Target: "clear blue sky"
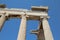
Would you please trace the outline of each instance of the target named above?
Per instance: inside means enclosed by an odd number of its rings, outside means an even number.
[[[60,0],[0,0],[0,4],[2,4],[2,3],[7,5],[8,8],[21,8],[30,9],[32,5],[33,6],[41,6],[39,5],[45,6],[49,6],[49,12],[48,13],[50,17],[49,22],[51,29],[53,34],[54,40],[60,40],[60,24],[59,26],[60,22]],[[0,40],[16,40],[17,38],[19,27],[21,19],[15,18],[14,19],[10,19],[6,21],[1,32],[0,33]],[[31,20],[30,20],[28,21],[27,22],[27,35],[26,40],[36,40],[36,35],[30,34],[30,30],[32,30],[37,29],[38,23],[38,21],[34,20],[35,21]]]

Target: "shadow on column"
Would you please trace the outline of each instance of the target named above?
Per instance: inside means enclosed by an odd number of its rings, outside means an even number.
[[[37,36],[37,40],[45,40],[43,28],[42,23],[43,22],[39,23],[39,26],[37,30],[33,30],[32,29],[31,34],[36,34]]]

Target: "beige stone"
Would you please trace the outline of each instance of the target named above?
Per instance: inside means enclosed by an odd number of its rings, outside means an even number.
[[[45,40],[53,40],[53,38],[50,28],[49,24],[46,18],[45,17],[42,21],[43,27],[44,32]]]
[[[17,40],[26,40],[26,16],[24,15],[22,15],[21,23],[20,26],[18,36]]]
[[[3,8],[5,9],[0,8],[0,14],[2,14],[6,13],[6,15],[2,15],[0,18],[0,29],[2,29],[2,27],[6,18],[5,18],[6,16],[9,20],[9,18],[13,18],[16,17],[21,18],[21,22],[18,34],[18,36],[17,40],[26,40],[26,23],[27,19],[30,20],[37,20],[41,21],[41,26],[40,24],[38,28],[40,29],[37,30],[35,30],[32,32],[38,35],[37,38],[38,36],[38,40],[54,40],[52,35],[48,21],[46,18],[49,18],[48,15],[47,11],[48,13],[48,7],[46,6],[38,6],[40,7],[36,6],[32,6],[31,10],[23,9],[11,8],[12,9],[8,8]],[[26,17],[27,15],[28,17],[29,18]],[[43,19],[43,20],[42,21],[42,19]],[[40,28],[40,27],[41,27],[42,28]],[[41,36],[42,36],[42,37],[41,38]]]
[[[3,15],[0,15],[0,32],[2,28],[6,18],[5,17],[4,13]]]

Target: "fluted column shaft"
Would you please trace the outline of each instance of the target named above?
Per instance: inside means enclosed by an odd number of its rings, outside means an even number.
[[[0,18],[0,32],[2,28],[5,20],[6,19],[4,14],[2,14]]]
[[[24,15],[22,15],[21,23],[20,26],[18,36],[17,40],[26,40],[26,16]]]
[[[44,32],[45,40],[53,40],[53,38],[50,28],[49,24],[46,18],[45,17],[42,21],[43,27]]]

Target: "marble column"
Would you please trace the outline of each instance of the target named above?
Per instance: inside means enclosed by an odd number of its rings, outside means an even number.
[[[54,40],[52,34],[51,30],[50,29],[50,28],[47,18],[43,18],[42,23],[44,32],[45,40]]]
[[[18,36],[17,40],[26,40],[26,15],[22,15],[21,23],[20,26]]]
[[[38,40],[45,40],[43,28],[42,21],[40,20],[38,32],[37,38],[38,36]]]
[[[4,14],[0,15],[0,32],[2,28],[5,21],[5,19],[6,19]]]

